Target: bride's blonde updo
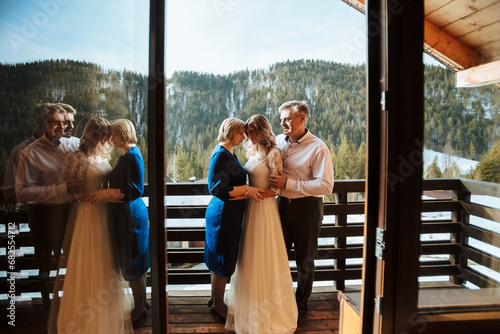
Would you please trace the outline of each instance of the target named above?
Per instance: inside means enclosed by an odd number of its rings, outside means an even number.
[[[249,129],[253,130],[257,137],[258,141],[254,146],[250,140],[246,140],[245,146],[247,150],[247,156],[258,154],[259,155],[267,156],[272,148],[276,147],[276,143],[274,134],[273,134],[271,125],[268,119],[264,115],[258,114],[251,117],[246,121],[245,126],[247,134]]]
[[[101,117],[96,116],[90,119],[85,126],[83,134],[80,140],[80,151],[84,153],[86,156],[91,155],[99,155],[105,157],[109,155],[110,146],[109,141],[111,130],[111,126],[109,121]]]
[[[111,144],[109,144],[110,130],[110,122],[101,117],[91,117],[85,126],[80,142],[79,150],[74,153],[69,153],[66,155],[62,170],[63,179],[67,180],[77,178],[83,178],[87,169],[88,165],[97,161],[108,160],[110,159]]]

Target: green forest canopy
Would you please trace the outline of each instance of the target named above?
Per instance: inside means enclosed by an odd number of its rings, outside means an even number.
[[[233,116],[245,120],[253,114],[262,113],[271,120],[275,134],[281,133],[277,108],[285,101],[295,99],[308,101],[312,110],[308,128],[328,144],[334,156],[336,178],[364,178],[365,130],[365,65],[352,65],[319,60],[298,60],[276,63],[266,69],[244,70],[225,75],[218,75],[188,71],[176,72],[167,81],[167,141],[168,177],[179,180],[187,180],[193,176],[199,179],[206,177],[209,156],[215,144],[219,125],[225,117]],[[147,77],[136,72],[107,70],[95,64],[69,60],[49,60],[12,65],[6,64],[0,65],[0,102],[2,107],[0,129],[0,164],[1,171],[11,149],[32,135],[34,128],[31,115],[35,103],[60,101],[70,104],[77,110],[76,121],[98,115],[109,119],[128,118],[136,124],[141,149],[147,162]],[[425,65],[425,148],[478,160],[490,151],[499,137],[499,117],[500,95],[498,89],[488,86],[478,88],[458,89],[454,87],[454,72],[443,67]],[[240,151],[239,156],[244,160],[244,153]]]

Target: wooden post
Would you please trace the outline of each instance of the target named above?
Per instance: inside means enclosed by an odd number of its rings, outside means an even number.
[[[165,170],[166,111],[165,68],[165,0],[150,0],[150,30],[149,53],[148,108],[148,166],[150,235],[151,245],[150,249],[152,285],[152,308],[153,316],[152,323],[153,333],[168,333],[168,304],[166,292],[167,278],[166,268],[167,264],[165,250],[165,210],[164,201],[166,178]]]
[[[469,215],[463,207],[460,211],[453,211],[451,214],[451,218],[452,222],[457,223],[469,224]],[[454,255],[450,255],[450,263],[458,265],[461,272],[463,272],[463,268],[468,268],[467,259],[463,253]],[[453,190],[453,200],[470,202],[470,192],[465,189]],[[450,240],[452,243],[456,243],[463,247],[467,245],[467,239],[462,232],[458,233],[452,233],[450,236]],[[465,281],[463,275],[459,276],[454,276],[450,277],[450,282],[460,285],[464,284]]]
[[[344,256],[343,258],[339,258],[335,259],[334,269],[339,269],[345,272],[346,268],[346,260]],[[340,214],[336,216],[336,220],[335,225],[345,227],[347,226],[347,214]],[[335,246],[338,249],[346,249],[346,236],[336,237]],[[338,193],[338,204],[346,205],[348,203],[347,196],[347,192]],[[345,290],[345,280],[341,279],[336,281],[336,290]]]
[[[380,192],[381,183],[379,179],[381,171],[381,129],[380,98],[381,53],[382,43],[382,34],[369,34],[367,29],[367,50],[366,89],[367,93],[366,110],[367,125],[366,130],[366,141],[367,145],[366,168],[365,197],[366,195],[365,212],[364,237],[362,281],[363,281],[361,303],[361,334],[372,334],[374,327],[374,302],[376,294],[375,285],[375,279],[377,267],[377,260],[375,253],[376,230],[379,210]],[[366,9],[367,26],[372,21],[376,21],[381,10],[381,1],[368,1]]]
[[[363,276],[366,287],[363,294],[363,333],[389,333],[414,332],[412,317],[417,314],[418,290],[420,215],[422,188],[422,161],[424,117],[423,74],[424,3],[420,1],[405,0],[399,1],[374,0],[368,2],[367,12],[368,56],[368,90],[367,117],[368,121],[367,210],[365,262],[367,267]],[[374,233],[378,229],[384,236],[378,243],[383,251],[382,258],[373,259]],[[373,327],[365,323],[370,317],[367,312],[373,313]],[[376,300],[375,307],[368,308]]]

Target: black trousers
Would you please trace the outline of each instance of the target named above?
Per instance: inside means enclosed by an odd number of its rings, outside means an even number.
[[[49,277],[52,261],[58,262],[61,251],[62,244],[67,223],[70,205],[68,204],[30,204],[28,209],[30,232],[33,242],[35,250],[35,257],[37,261],[39,272],[40,289],[44,305],[48,308],[50,305],[49,292],[50,294]]]
[[[283,197],[278,197],[279,212],[287,251],[289,254],[293,243],[295,252],[295,259],[297,267],[297,282],[296,299],[299,312],[304,312],[308,310],[307,302],[312,290],[315,268],[314,260],[318,245],[318,239],[321,229],[324,211],[322,198],[310,197],[293,200],[289,200]]]

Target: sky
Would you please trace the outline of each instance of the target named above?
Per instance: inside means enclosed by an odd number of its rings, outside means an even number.
[[[281,61],[301,59],[323,59],[342,63],[361,64],[366,61],[365,16],[340,0],[271,0],[167,0],[166,51],[167,78],[175,71],[185,70],[219,74],[225,74],[244,69],[266,68],[270,65]],[[97,63],[106,69],[127,70],[148,74],[149,0],[0,0],[0,62],[9,64],[48,59],[70,59]]]
[[[116,69],[120,70],[124,68],[140,72],[147,73],[148,51],[148,32],[149,8],[147,1],[115,0],[89,0],[85,1],[77,0],[0,0],[0,63],[15,63],[49,59],[67,59],[87,61],[99,64],[106,68]]]

